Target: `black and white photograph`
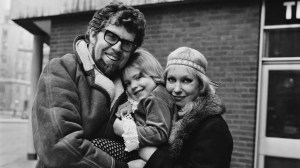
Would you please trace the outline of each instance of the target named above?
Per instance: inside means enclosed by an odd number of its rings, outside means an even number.
[[[300,168],[300,1],[294,0],[0,0],[0,168]]]

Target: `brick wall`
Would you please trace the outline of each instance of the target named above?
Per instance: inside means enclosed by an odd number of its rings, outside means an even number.
[[[54,18],[52,21],[51,31],[50,46],[50,59],[57,57],[60,57],[67,53],[73,53],[73,41],[76,36],[84,34],[87,29],[88,21],[92,18],[92,14],[87,16],[81,17],[71,17]]]
[[[225,103],[228,110],[224,117],[228,123],[234,139],[234,149],[232,157],[231,168],[254,168],[255,127],[256,123],[256,101],[258,65],[259,32],[260,16],[260,2],[256,0],[243,2],[238,1],[216,2],[198,2],[160,6],[141,8],[146,17],[148,26],[146,34],[146,38],[143,46],[155,55],[165,67],[167,54],[180,46],[188,46],[197,49],[207,57],[209,63],[207,75],[222,86],[216,91]],[[87,23],[91,15],[82,18],[72,17],[75,19],[57,19],[52,21],[51,48],[50,58],[59,57],[68,52],[72,52],[72,44],[73,38],[77,35],[85,32]]]

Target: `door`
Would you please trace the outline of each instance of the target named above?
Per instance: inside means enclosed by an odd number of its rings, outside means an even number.
[[[259,143],[258,154],[258,168],[300,168],[300,63],[276,64],[264,65],[262,68],[262,84],[260,96],[261,96],[260,118],[258,142]]]

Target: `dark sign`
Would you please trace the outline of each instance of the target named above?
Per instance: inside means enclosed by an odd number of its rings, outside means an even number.
[[[266,12],[265,19],[265,25],[279,25],[286,24],[299,24],[300,22],[300,1],[286,0],[266,0],[265,8]]]

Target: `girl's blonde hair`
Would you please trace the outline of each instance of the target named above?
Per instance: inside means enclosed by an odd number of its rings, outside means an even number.
[[[128,69],[128,68],[133,67],[138,68],[142,73],[147,75],[151,77],[157,85],[158,84],[164,84],[163,75],[163,69],[161,65],[157,59],[149,52],[145,49],[143,48],[139,48],[131,55],[126,65],[123,69],[122,74],[122,78]]]

